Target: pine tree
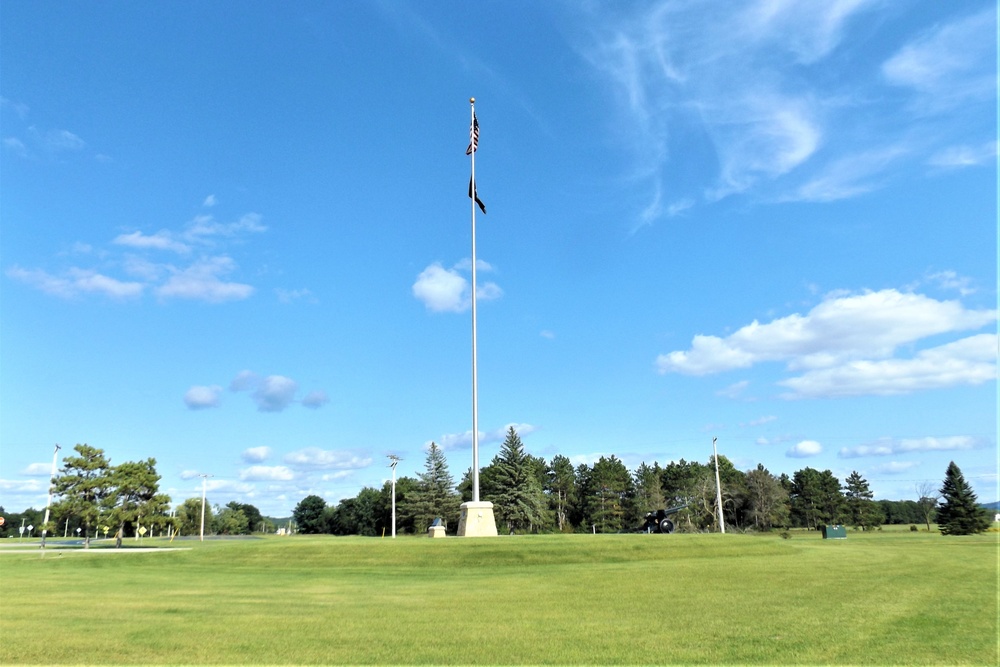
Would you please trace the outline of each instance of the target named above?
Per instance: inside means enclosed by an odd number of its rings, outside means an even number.
[[[427,529],[436,518],[440,517],[446,529],[451,521],[457,521],[460,509],[460,497],[456,491],[454,481],[449,471],[443,451],[435,443],[431,441],[425,462],[425,472],[418,474],[417,491],[405,510],[413,517],[415,530],[419,532]]]
[[[979,506],[976,495],[966,481],[957,465],[953,461],[949,464],[940,492],[944,502],[937,512],[937,520],[941,533],[945,535],[967,535],[986,531],[990,524],[986,511]]]
[[[491,463],[495,473],[491,486],[494,490],[488,500],[494,503],[495,511],[499,518],[505,522],[510,532],[535,529],[544,522],[545,500],[543,491],[536,474],[536,466],[530,456],[525,453],[523,445],[514,428],[510,427],[500,451]]]
[[[851,475],[845,480],[844,488],[845,502],[849,521],[851,525],[867,530],[878,527],[884,517],[880,507],[872,500],[873,494],[870,490],[868,482],[856,471],[852,471]]]

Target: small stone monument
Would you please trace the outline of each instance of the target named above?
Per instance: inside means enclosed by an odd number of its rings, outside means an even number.
[[[440,538],[445,537],[445,528],[440,517],[437,517],[428,529],[428,536],[432,538]]]

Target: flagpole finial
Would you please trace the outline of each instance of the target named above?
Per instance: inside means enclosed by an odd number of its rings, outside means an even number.
[[[475,99],[476,98],[472,97],[470,99],[470,104],[474,104],[475,103]]]

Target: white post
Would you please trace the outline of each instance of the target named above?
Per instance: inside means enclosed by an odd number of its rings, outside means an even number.
[[[713,437],[713,450],[715,462],[716,492],[716,499],[718,510],[718,516],[721,533],[725,534],[724,516],[723,511],[719,470],[718,456],[716,446],[717,438]]]
[[[53,484],[57,469],[57,453],[61,448],[59,444],[55,444],[53,459],[51,470],[49,490],[48,499],[42,529],[41,548],[45,548],[46,535],[47,531],[47,526],[50,516],[50,511],[53,489]]]
[[[389,455],[388,457],[391,461],[390,466],[392,470],[392,500],[391,537],[395,539],[396,533],[396,501],[395,497],[396,491],[396,466],[401,459],[394,455]]]
[[[205,508],[206,500],[206,486],[207,478],[213,475],[201,474],[199,476],[203,479],[202,490],[201,518],[200,527],[200,541],[204,541]]]

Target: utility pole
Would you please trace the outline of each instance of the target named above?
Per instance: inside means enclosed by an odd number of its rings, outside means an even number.
[[[392,470],[392,498],[391,537],[395,539],[396,533],[396,466],[401,459],[395,455],[388,455],[390,462],[389,466]]]
[[[713,450],[715,461],[716,493],[716,499],[718,510],[719,525],[720,527],[721,533],[725,533],[724,517],[723,512],[721,489],[719,470],[718,456],[716,446],[717,438],[713,437]]]
[[[198,476],[202,478],[202,500],[201,511],[200,534],[200,541],[204,541],[205,508],[206,500],[206,486],[207,478],[212,477],[214,475],[201,474]]]

